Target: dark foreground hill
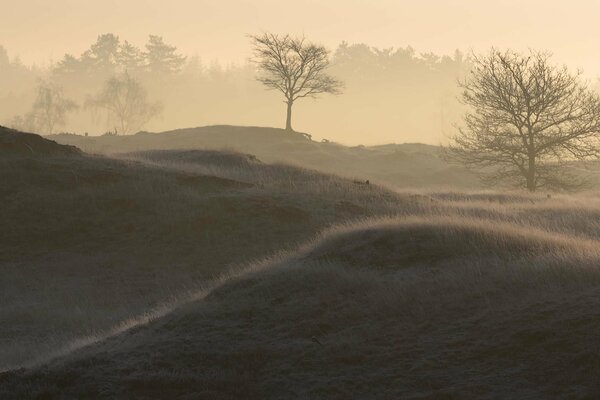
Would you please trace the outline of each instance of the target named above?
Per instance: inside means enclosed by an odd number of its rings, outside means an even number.
[[[308,239],[325,227],[338,222],[391,213],[403,202],[401,198],[374,185],[358,185],[337,177],[293,167],[272,167],[266,172],[267,165],[242,154],[196,151],[193,157],[197,165],[219,166],[220,175],[89,155],[31,134],[9,131],[1,137],[13,146],[0,154],[0,332],[0,370],[32,362],[69,345],[73,340],[100,335],[113,327],[182,296],[235,265],[292,247]],[[245,175],[234,174],[244,162]]]
[[[311,141],[307,135],[274,128],[229,126],[222,125],[183,129],[159,133],[142,132],[135,135],[90,137],[65,134],[51,136],[60,143],[75,145],[88,152],[97,153],[119,153],[152,150],[195,149],[228,149],[255,155],[265,162],[284,162],[356,179],[368,179],[401,187],[436,187],[475,188],[479,186],[478,180],[469,172],[459,167],[451,165],[440,158],[439,147],[421,144],[392,144],[380,146],[360,146],[350,147],[335,143]]]
[[[43,138],[35,134],[20,132],[6,127],[0,126],[0,157],[47,156],[68,155],[81,154],[80,150],[73,146],[59,144],[54,141]]]
[[[196,150],[156,150],[122,154],[117,158],[93,156],[47,144],[58,150],[47,154],[13,151],[0,156],[0,372],[0,399],[238,399],[344,399],[348,398],[467,399],[537,398],[594,399],[599,397],[600,353],[600,269],[600,198],[594,193],[576,196],[497,192],[391,192],[379,186],[283,164],[269,163],[256,157],[232,151]],[[47,145],[43,138],[12,132],[13,138]]]
[[[283,259],[252,267],[209,292],[205,299],[194,301],[167,316],[35,369],[0,374],[0,397],[8,399],[40,398],[233,399],[506,399],[591,399],[600,397],[600,317],[600,275],[597,242],[514,225],[455,218],[414,218],[378,221],[333,231],[312,245]]]

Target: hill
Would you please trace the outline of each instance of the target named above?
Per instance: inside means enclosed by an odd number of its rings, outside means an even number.
[[[0,226],[0,267],[0,399],[125,398],[279,399],[284,398],[506,398],[598,398],[598,373],[600,253],[600,199],[596,193],[551,195],[516,192],[434,190],[389,190],[378,185],[276,162],[231,150],[149,150],[94,156],[27,134],[11,131],[9,141],[55,150],[33,153],[20,144],[0,156]],[[429,147],[415,144],[410,151],[426,152]],[[306,137],[289,139],[314,146]]]
[[[68,155],[79,154],[80,150],[73,146],[59,144],[54,141],[43,138],[35,134],[20,132],[6,127],[0,126],[0,157],[21,156],[39,156],[62,155]]]
[[[0,155],[0,226],[6,228],[0,230],[0,290],[2,302],[0,313],[0,370],[30,363],[66,346],[77,338],[94,337],[157,306],[171,302],[238,264],[296,246],[329,225],[348,220],[392,213],[406,200],[375,185],[361,185],[333,176],[289,166],[270,166],[244,154],[197,151],[180,153],[194,159],[197,166],[218,165],[218,175],[144,162],[89,155],[33,135],[10,131],[10,141],[31,145],[36,155],[48,147],[45,157],[33,157],[19,147],[8,156]],[[247,160],[243,177],[236,173]]]
[[[459,218],[419,217],[379,220],[333,229],[311,244],[285,257],[251,266],[171,314],[35,369],[0,374],[0,393],[5,398],[129,398],[148,399],[171,398],[228,399],[457,398],[526,398],[595,398],[600,394],[598,352],[600,324],[596,311],[600,303],[597,241],[508,223]]]
[[[55,135],[51,138],[61,143],[74,145],[88,152],[108,154],[154,150],[208,149],[219,150],[228,149],[254,155],[266,162],[284,162],[307,168],[314,169],[354,179],[371,180],[400,187],[436,187],[477,188],[480,184],[473,175],[462,168],[450,165],[440,158],[439,147],[421,144],[393,144],[378,146],[360,146],[350,147],[335,143],[312,141],[308,135],[274,128],[229,126],[221,125],[176,130],[158,133],[141,132],[135,135],[88,137],[69,134]]]

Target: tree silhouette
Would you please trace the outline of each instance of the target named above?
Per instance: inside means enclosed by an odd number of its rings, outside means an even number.
[[[111,33],[99,35],[96,42],[89,47],[91,48],[84,52],[80,60],[86,65],[93,70],[100,70],[109,71],[113,70],[116,65],[119,51],[119,37]]]
[[[14,117],[11,122],[12,127],[19,130],[50,134],[54,133],[54,129],[59,126],[64,126],[67,121],[67,114],[72,111],[78,108],[77,104],[64,96],[62,87],[46,81],[40,80],[36,89],[36,97],[32,106],[31,110],[24,115]]]
[[[81,70],[81,60],[70,54],[65,54],[62,60],[58,62],[55,67],[53,72],[59,75],[73,75],[79,73]]]
[[[301,98],[310,97],[315,98],[321,93],[340,94],[343,84],[325,72],[329,64],[329,51],[322,46],[307,42],[304,38],[294,38],[289,35],[281,36],[269,33],[258,35],[250,36],[253,43],[254,51],[253,61],[257,64],[261,74],[257,79],[269,89],[277,90],[283,94],[287,105],[286,124],[286,130],[293,130],[291,122],[292,116],[292,108],[295,101]]]
[[[544,187],[558,189],[576,189],[585,182],[577,179],[567,172],[564,165],[571,161],[595,158],[600,155],[600,98],[581,81],[579,72],[572,74],[564,67],[557,67],[550,64],[549,53],[534,52],[524,55],[509,51],[503,53],[493,50],[487,56],[473,56],[474,67],[468,80],[461,84],[463,91],[462,100],[471,110],[465,116],[464,125],[446,150],[446,157],[478,170],[488,183],[507,181],[532,191]]]
[[[122,71],[126,71],[130,73],[134,73],[139,71],[143,68],[144,64],[144,56],[140,49],[126,41],[124,41],[119,47],[118,52],[116,56],[116,61]]]
[[[149,41],[146,45],[146,50],[145,55],[146,61],[146,65],[149,71],[153,73],[166,74],[179,72],[184,64],[186,59],[186,57],[176,53],[177,47],[165,44],[162,37],[154,35],[149,35]]]
[[[106,111],[108,124],[113,124],[110,128],[114,128],[120,133],[125,134],[137,131],[153,118],[160,113],[162,109],[162,105],[158,102],[152,103],[147,100],[147,94],[145,90],[138,81],[125,72],[108,80],[101,91],[97,95],[90,97],[86,100],[86,107],[95,111],[102,110]]]
[[[49,134],[53,133],[55,127],[66,125],[66,117],[68,113],[78,108],[75,102],[64,97],[62,88],[47,82],[42,82],[38,85],[37,92],[37,96],[32,109],[36,125],[39,131]]]

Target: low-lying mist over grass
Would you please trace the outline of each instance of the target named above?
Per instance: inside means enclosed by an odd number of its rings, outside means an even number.
[[[122,153],[115,158],[70,151],[45,154],[43,150],[62,146],[11,131],[3,131],[2,182],[2,227],[1,253],[2,284],[0,390],[1,398],[257,398],[415,398],[498,398],[509,392],[518,398],[586,398],[598,394],[597,325],[595,298],[600,277],[600,202],[596,193],[567,194],[419,189],[398,189],[279,163],[273,165],[255,156],[228,150],[159,150]]]
[[[5,374],[4,387],[18,397],[45,393],[51,396],[165,398],[188,394],[202,398],[339,398],[359,394],[361,398],[426,395],[432,397],[501,397],[508,391],[518,397],[586,397],[597,393],[598,362],[589,352],[597,347],[597,318],[593,318],[598,281],[598,242],[557,232],[471,218],[423,216],[376,219],[334,229],[278,260],[247,267],[239,272],[167,316],[29,372]]]

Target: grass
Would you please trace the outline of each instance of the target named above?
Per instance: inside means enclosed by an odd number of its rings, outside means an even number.
[[[600,368],[596,352],[600,335],[597,313],[600,251],[595,240],[579,242],[564,234],[470,219],[426,217],[398,218],[335,227],[297,251],[270,262],[249,266],[247,270],[228,278],[166,316],[31,371],[4,374],[1,386],[18,399],[36,396],[102,398],[120,397],[161,398],[188,396],[195,398],[324,398],[504,398],[507,393],[516,398],[593,398],[600,393],[596,378]],[[381,266],[382,238],[399,247],[387,249],[386,265]],[[404,245],[417,238],[420,246]]]
[[[0,369],[11,368],[32,362],[80,337],[97,336],[128,319],[173,300],[238,264],[296,246],[331,224],[372,215],[384,215],[392,212],[402,200],[391,193],[375,186],[359,187],[350,181],[293,167],[269,167],[259,164],[241,177],[235,159],[218,158],[222,177],[202,174],[198,171],[102,157],[82,155],[74,157],[4,158],[0,160],[1,197],[0,225],[11,228],[0,230],[0,268],[3,276],[0,291],[3,306],[0,310]],[[244,181],[229,179],[225,176],[243,178]]]
[[[11,228],[0,231],[0,369],[11,370],[0,374],[0,398],[206,398],[214,399],[357,398],[595,398],[599,397],[600,344],[600,196],[593,192],[575,195],[513,192],[398,189],[372,184],[355,184],[353,180],[283,164],[270,164],[234,151],[183,151],[130,152],[117,158],[83,155],[68,157],[7,157],[0,159],[0,224]]]
[[[76,145],[86,152],[108,154],[165,150],[188,150],[192,149],[215,150],[231,150],[255,155],[261,160],[268,163],[284,162],[288,164],[321,171],[352,179],[364,180],[368,179],[398,187],[413,187],[430,188],[443,186],[466,189],[472,189],[480,186],[474,176],[463,168],[451,165],[441,159],[438,147],[421,144],[393,144],[377,146],[358,146],[350,147],[336,143],[324,143],[308,140],[303,134],[274,128],[231,126],[221,125],[182,129],[158,133],[145,133],[133,135],[94,137],[87,137],[75,135],[52,135],[52,139],[64,144]]]

